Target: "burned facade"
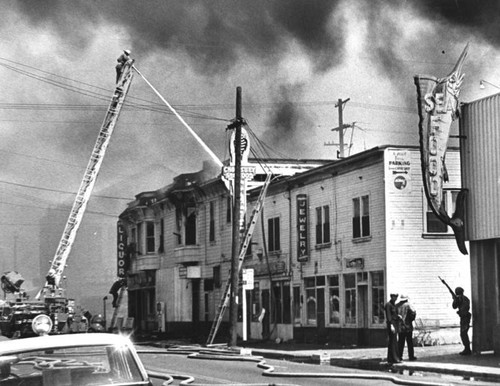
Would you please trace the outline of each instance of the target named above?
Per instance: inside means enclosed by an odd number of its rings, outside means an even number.
[[[383,308],[390,292],[408,294],[416,308],[419,318],[438,320],[442,328],[456,329],[458,320],[451,307],[451,297],[437,277],[444,276],[449,283],[458,283],[468,291],[470,287],[469,260],[457,250],[452,231],[440,222],[428,206],[424,196],[418,148],[383,146],[344,159],[323,163],[275,179],[270,185],[243,264],[243,269],[252,269],[254,273],[253,289],[240,293],[239,299],[246,295],[247,339],[274,339],[310,342],[368,345],[385,344],[385,319]],[[217,314],[217,308],[229,275],[231,263],[231,197],[219,176],[199,181],[193,175],[180,175],[172,184],[157,191],[140,193],[121,215],[119,222],[127,232],[129,242],[137,246],[127,274],[129,297],[129,315],[135,317],[137,328],[144,332],[166,332],[170,336],[187,335],[205,339]],[[446,207],[452,214],[456,192],[461,188],[459,155],[455,148],[447,154],[449,178],[444,188]],[[260,187],[248,191],[248,216],[257,201]],[[226,314],[218,337],[223,337],[229,320]],[[240,301],[240,321],[243,312]]]

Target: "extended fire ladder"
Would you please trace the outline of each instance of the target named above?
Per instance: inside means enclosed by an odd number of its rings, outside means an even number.
[[[39,299],[41,294],[48,295],[47,291],[55,292],[59,285],[68,257],[76,236],[77,231],[82,221],[83,216],[94,186],[108,145],[133,77],[132,67],[135,60],[130,60],[124,64],[121,75],[118,81],[111,101],[94,147],[82,181],[77,194],[59,244],[47,275],[45,285],[39,292],[35,298]]]
[[[117,326],[117,320],[119,312],[120,312],[123,299],[125,293],[127,289],[127,288],[124,284],[119,290],[118,297],[116,302],[116,306],[113,313],[110,325],[110,328],[113,329],[116,327],[119,331],[122,326]]]
[[[268,173],[259,195],[258,199],[251,216],[251,220],[246,232],[245,236],[240,245],[240,249],[238,259],[238,275],[241,270],[247,249],[252,237],[254,229],[266,195],[267,189],[271,181],[272,174]],[[207,345],[213,344],[216,335],[223,318],[224,313],[230,301],[231,285],[231,276],[230,274],[226,284],[225,289],[220,301],[207,341]]]

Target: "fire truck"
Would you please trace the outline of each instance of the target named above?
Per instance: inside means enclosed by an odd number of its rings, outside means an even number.
[[[130,60],[124,64],[104,120],[74,202],[57,249],[45,279],[45,284],[39,291],[34,300],[29,300],[20,286],[25,281],[19,273],[13,271],[4,273],[0,279],[5,294],[10,293],[14,294],[14,300],[4,302],[0,307],[0,328],[2,335],[9,337],[17,336],[24,337],[32,334],[31,323],[34,317],[42,313],[49,315],[52,321],[52,334],[78,332],[87,332],[88,326],[88,319],[75,304],[74,300],[66,298],[65,288],[60,287],[60,283],[68,258],[98,175],[106,150],[126,97],[133,77],[133,66],[134,60]]]

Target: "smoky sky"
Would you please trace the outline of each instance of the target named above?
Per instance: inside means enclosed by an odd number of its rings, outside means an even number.
[[[257,0],[248,1],[230,0],[151,0],[144,2],[133,0],[109,0],[105,1],[87,0],[74,1],[54,0],[20,0],[15,3],[18,10],[32,25],[50,29],[83,52],[91,44],[96,27],[104,24],[126,29],[131,46],[124,47],[132,50],[134,56],[139,58],[164,52],[184,54],[193,70],[208,78],[225,74],[240,63],[243,58],[251,58],[264,67],[268,66],[271,72],[286,55],[290,55],[290,42],[299,46],[310,62],[313,72],[321,74],[333,68],[340,68],[346,56],[347,25],[350,15],[342,12],[347,5],[357,4],[356,10],[367,25],[366,55],[374,64],[374,75],[391,79],[398,88],[398,82],[411,85],[409,63],[403,59],[407,53],[402,49],[405,20],[394,20],[395,15],[411,15],[436,22],[431,29],[413,37],[410,48],[421,58],[436,61],[455,62],[458,56],[445,56],[451,44],[466,38],[459,33],[474,34],[495,46],[500,44],[499,2],[495,0],[478,1],[472,0]],[[271,112],[267,119],[273,134],[265,133],[272,138],[279,138],[286,125],[289,137],[296,130],[309,123],[310,117],[293,105],[293,99],[303,95],[294,84],[282,84],[277,80],[273,88],[277,102],[282,102],[277,111]],[[401,92],[407,105],[414,104],[414,94]]]
[[[16,2],[18,10],[34,24],[52,28],[76,47],[84,48],[89,42],[89,32],[100,23],[109,23],[126,28],[132,39],[132,46],[128,47],[141,56],[156,50],[168,50],[185,52],[191,60],[191,64],[202,74],[223,73],[236,64],[243,53],[271,64],[287,51],[290,38],[298,43],[308,55],[316,71],[325,71],[342,63],[345,49],[345,21],[338,15],[342,0],[255,0],[251,1],[221,0],[210,1],[202,0],[150,0],[145,3],[135,0],[81,1],[47,0],[20,0]],[[396,69],[389,59],[398,56],[393,43],[399,39],[398,31],[388,15],[387,9],[413,9],[423,18],[437,22],[439,35],[448,28],[460,28],[476,34],[494,46],[500,46],[500,2],[492,0],[359,0],[353,3],[359,4],[369,23],[370,32],[376,39],[374,59],[388,71]]]
[[[302,97],[304,85],[300,84],[294,85],[280,85],[275,91],[275,98],[278,102],[277,106],[268,116],[268,125],[270,128],[264,133],[263,140],[268,143],[279,144],[281,148],[286,148],[290,150],[291,154],[296,154],[297,150],[306,151],[311,149],[317,144],[310,140],[304,140],[304,138],[310,138],[312,128],[314,124],[314,119],[302,108],[293,102]]]
[[[227,0],[205,1],[150,0],[146,3],[134,0],[101,2],[95,1],[25,0],[18,2],[18,9],[35,24],[49,26],[77,46],[83,47],[89,43],[85,38],[87,32],[100,22],[112,23],[126,28],[132,38],[132,50],[143,55],[158,49],[182,51],[188,54],[193,66],[200,72],[209,74],[225,71],[236,63],[241,52],[271,63],[288,50],[287,41],[293,38],[312,57],[316,70],[323,71],[338,63],[345,39],[342,28],[330,29],[330,20],[340,1],[330,0],[315,0],[311,1],[291,0],[270,1],[266,0],[242,1]]]

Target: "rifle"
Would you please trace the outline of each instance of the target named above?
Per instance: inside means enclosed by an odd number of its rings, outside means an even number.
[[[438,277],[441,281],[448,289],[452,296],[454,300],[458,297],[457,296],[453,290],[451,288],[446,282],[446,281],[439,276]]]

